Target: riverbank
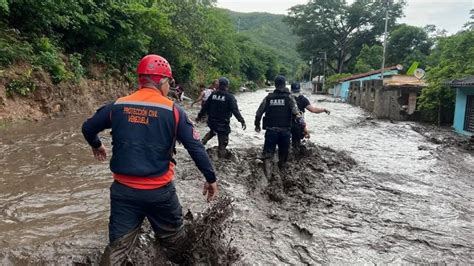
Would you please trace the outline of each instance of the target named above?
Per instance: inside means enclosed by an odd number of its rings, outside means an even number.
[[[48,74],[41,70],[34,70],[30,65],[19,65],[3,70],[0,74],[0,120],[4,124],[23,120],[34,121],[80,113],[90,113],[104,103],[109,102],[118,97],[128,94],[132,88],[130,84],[126,81],[117,77],[107,76],[100,70],[94,70],[96,79],[81,79],[76,82],[71,80],[55,84],[52,82]],[[12,87],[12,83],[17,87]]]

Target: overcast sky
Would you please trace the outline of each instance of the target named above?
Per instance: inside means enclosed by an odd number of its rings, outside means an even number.
[[[417,26],[424,26],[428,24],[433,24],[442,29],[446,29],[450,34],[455,33],[461,29],[463,25],[470,19],[469,10],[474,8],[474,0],[407,0],[408,3],[404,10],[405,17],[398,21]],[[304,4],[308,0],[218,0],[217,6],[240,12],[267,12],[277,14],[286,14],[288,8],[298,4]]]

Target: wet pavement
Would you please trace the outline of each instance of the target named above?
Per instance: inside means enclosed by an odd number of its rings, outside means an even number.
[[[319,103],[325,96],[310,96],[311,102],[331,110],[331,115],[305,113],[311,136],[307,145],[308,151],[304,156],[292,155],[291,167],[285,172],[278,172],[270,179],[264,178],[260,157],[264,134],[252,131],[255,112],[266,91],[240,94],[237,98],[248,128],[245,132],[233,117],[231,124],[233,129],[229,145],[231,153],[227,160],[218,160],[213,148],[217,143],[217,138],[210,141],[207,146],[220,180],[221,193],[232,198],[232,214],[225,222],[218,221],[225,235],[221,240],[229,247],[236,247],[239,253],[237,264],[400,263],[474,263],[473,223],[474,203],[474,155],[457,147],[431,141],[413,129],[423,126],[412,122],[392,122],[374,119],[360,108],[329,100]],[[106,244],[111,175],[107,164],[94,161],[91,153],[80,132],[80,126],[85,116],[72,117],[33,123],[19,123],[0,130],[0,264],[96,264],[102,250]],[[201,195],[203,179],[182,146],[178,146],[177,189],[184,210],[190,209],[194,213],[204,212],[209,206]],[[148,246],[149,230],[144,230],[142,245]],[[161,264],[148,257],[138,262],[144,264]],[[110,151],[110,135],[106,131],[102,136]],[[203,136],[206,131],[205,124],[199,124],[199,130]],[[195,117],[198,109],[190,109],[191,117]],[[216,260],[208,259],[204,263],[216,264]]]

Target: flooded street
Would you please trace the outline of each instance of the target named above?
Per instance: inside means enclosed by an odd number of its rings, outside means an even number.
[[[430,142],[412,128],[417,123],[374,120],[362,109],[342,103],[337,103],[325,96],[310,96],[311,103],[331,110],[331,115],[306,113],[305,117],[311,134],[308,156],[292,158],[290,169],[285,173],[278,173],[270,180],[266,179],[261,168],[260,156],[264,133],[253,132],[254,114],[266,91],[240,94],[237,99],[248,128],[244,132],[234,117],[231,121],[230,147],[232,156],[227,160],[217,161],[213,147],[217,145],[217,137],[207,144],[219,178],[221,193],[233,198],[233,212],[225,227],[226,236],[240,253],[239,264],[284,264],[357,263],[361,264],[398,263],[474,263],[474,155],[458,148]],[[109,187],[112,181],[108,163],[96,162],[80,131],[80,127],[86,116],[77,116],[38,122],[18,123],[0,131],[0,265],[47,264],[95,264],[107,242],[107,227],[109,212]],[[184,210],[190,209],[194,213],[202,212],[209,206],[201,195],[203,178],[182,146],[178,145],[176,177],[177,191]],[[110,152],[110,134],[104,131],[102,138]],[[207,130],[206,124],[198,124],[202,137]],[[195,119],[198,110],[192,108],[188,113]],[[143,264],[154,264],[151,260]]]

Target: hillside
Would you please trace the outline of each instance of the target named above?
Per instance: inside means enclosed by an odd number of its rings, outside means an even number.
[[[250,13],[242,13],[229,10],[225,10],[229,15],[235,26],[239,30],[239,34],[244,34],[246,35],[257,43],[268,49],[273,51],[279,60],[289,71],[288,76],[292,76],[298,65],[302,63],[302,60],[296,50],[296,44],[299,37],[295,36],[288,25],[282,21],[285,15],[279,15],[267,13],[260,13],[256,12]],[[239,25],[239,18],[240,20],[240,28]]]

